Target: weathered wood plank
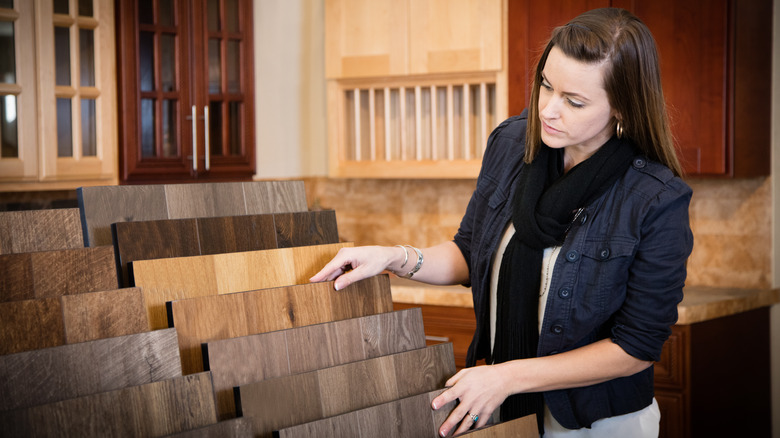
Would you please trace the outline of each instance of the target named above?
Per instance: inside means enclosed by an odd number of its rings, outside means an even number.
[[[245,418],[239,417],[202,427],[171,435],[168,437],[175,438],[254,438],[254,433],[251,423]]]
[[[244,192],[247,208],[246,214],[281,213],[307,211],[306,195],[303,181],[268,181],[266,182],[249,182],[243,183]]]
[[[77,437],[132,436],[163,436],[216,423],[210,373],[200,373],[76,398],[19,410],[0,412],[0,430],[9,436],[54,436]]]
[[[59,298],[44,298],[0,303],[0,355],[56,346],[64,344],[64,330],[61,307]]]
[[[291,213],[278,213],[273,215],[276,233],[276,237],[278,242],[278,247],[290,247],[334,243],[338,243],[339,239],[335,212],[332,210],[324,211],[301,212]]]
[[[0,254],[24,253],[29,252],[79,248],[84,247],[84,243],[79,212],[78,208],[67,208],[65,209],[55,209],[0,212]]]
[[[181,376],[179,353],[175,329],[166,329],[36,350],[0,356],[0,380],[4,394],[0,399],[0,411],[30,407],[151,382]]]
[[[165,192],[168,209],[168,218],[173,219],[237,215],[246,214],[246,207],[242,183],[200,183],[198,184],[175,184],[165,185]]]
[[[138,288],[124,288],[113,290],[61,296],[61,300],[66,343],[70,344],[111,337],[140,333],[148,330],[148,320],[142,291]]]

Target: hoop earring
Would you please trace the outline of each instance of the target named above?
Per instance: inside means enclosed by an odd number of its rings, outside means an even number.
[[[616,126],[616,134],[618,139],[621,139],[623,134],[623,127],[621,123],[622,122],[618,120]]]

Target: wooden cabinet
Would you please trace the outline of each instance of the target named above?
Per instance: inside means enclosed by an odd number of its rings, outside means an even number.
[[[248,0],[201,0],[195,1],[173,0],[117,0],[118,73],[120,109],[120,179],[124,183],[170,182],[192,180],[249,180],[254,173],[254,105],[252,31],[252,3]]]
[[[671,0],[584,0],[566,3],[565,7],[551,6],[543,2],[531,2],[527,0],[508,0],[508,23],[522,23],[528,26],[509,26],[508,49],[509,114],[517,114],[528,104],[528,89],[535,60],[553,27],[564,24],[579,13],[596,7],[613,6],[630,10],[646,23],[652,32],[658,45],[665,95],[676,143],[685,172],[691,176],[751,177],[769,175],[770,131],[771,81],[772,1],[697,0],[682,2]]]

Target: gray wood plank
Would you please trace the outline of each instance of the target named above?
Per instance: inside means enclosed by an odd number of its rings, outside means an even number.
[[[218,423],[187,431],[168,436],[174,438],[250,438],[254,437],[254,433],[251,422],[247,419],[243,417],[239,417],[223,421],[219,421]]]
[[[207,217],[241,215],[247,212],[243,190],[243,183],[200,183],[198,184],[173,184],[165,185],[165,193],[168,210],[168,218],[173,219]]]
[[[244,192],[247,206],[246,214],[281,213],[307,211],[306,193],[303,181],[258,181],[243,183]]]
[[[67,208],[65,209],[55,209],[0,212],[0,254],[22,253],[29,252],[79,248],[84,247],[84,243],[79,212],[78,208]]]
[[[260,436],[269,436],[275,430],[388,402],[404,397],[400,394],[416,395],[442,388],[447,379],[455,373],[454,357],[451,343],[446,343],[425,348],[366,360],[300,374],[241,385],[238,390],[241,412],[252,421],[255,432]],[[396,362],[410,363],[416,361],[421,362],[426,378],[405,377],[399,380]],[[409,388],[403,386],[414,382],[421,382],[420,386]],[[299,409],[297,403],[306,403],[306,409]],[[427,363],[437,364],[432,366]]]
[[[3,395],[0,399],[0,411],[30,407],[82,396],[182,376],[175,328],[161,330],[42,349],[0,356],[0,380],[3,384]]]
[[[89,395],[24,409],[0,412],[0,430],[9,436],[52,436],[75,437],[132,436],[163,436],[216,423],[210,373],[201,373]]]

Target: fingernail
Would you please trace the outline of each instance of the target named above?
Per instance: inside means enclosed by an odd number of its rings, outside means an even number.
[[[435,402],[432,403],[432,408],[435,410],[439,409],[438,408]]]

